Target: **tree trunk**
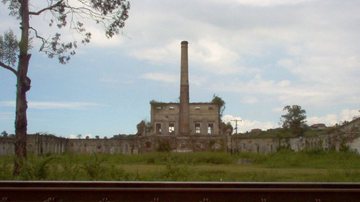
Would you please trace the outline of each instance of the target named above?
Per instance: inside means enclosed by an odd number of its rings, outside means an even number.
[[[24,161],[26,158],[26,147],[27,125],[27,114],[26,116],[27,106],[26,93],[30,88],[30,80],[27,76],[30,57],[31,56],[28,52],[29,38],[29,9],[28,0],[20,1],[21,6],[19,11],[21,18],[21,39],[19,43],[19,58],[17,74],[17,81],[16,104],[15,132],[16,137],[15,140],[15,152],[16,158],[15,158],[13,174],[15,175],[19,175]]]

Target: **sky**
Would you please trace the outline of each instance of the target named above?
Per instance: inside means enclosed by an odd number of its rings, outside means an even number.
[[[179,97],[180,59],[180,43],[184,40],[189,41],[189,62],[190,102],[210,102],[214,94],[219,96],[227,103],[222,119],[226,122],[238,119],[238,132],[244,132],[256,128],[265,129],[281,127],[280,119],[285,105],[300,105],[306,112],[308,124],[323,123],[329,126],[360,116],[360,0],[195,0],[191,1],[171,0],[131,1],[130,16],[120,34],[114,38],[108,40],[101,28],[89,23],[86,27],[93,32],[91,43],[80,47],[68,64],[63,65],[39,52],[39,43],[34,39],[29,71],[29,76],[32,80],[32,86],[28,94],[28,133],[49,133],[64,137],[89,136],[110,137],[117,134],[136,134],[136,124],[143,120],[150,121],[150,101],[177,102]],[[0,67],[0,131],[14,132],[16,79],[12,73]],[[17,20],[8,15],[7,6],[0,4],[0,34],[11,28],[15,33],[19,33]],[[31,18],[31,23],[39,29],[41,34],[49,34],[47,15]],[[75,32],[65,29],[64,34],[66,40],[76,38]],[[31,9],[38,10],[39,6],[32,3]]]

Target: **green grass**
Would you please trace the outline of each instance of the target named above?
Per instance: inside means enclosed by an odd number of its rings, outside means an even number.
[[[74,154],[52,155],[39,157],[37,156],[29,156],[28,160],[25,164],[20,176],[14,178],[12,175],[13,157],[9,156],[4,156],[0,157],[0,180],[99,180],[122,181],[236,181],[260,181],[289,182],[293,181],[302,182],[360,182],[360,155],[351,152],[315,151],[299,152],[285,151],[281,151],[273,154],[269,154],[241,153],[234,155],[227,153],[212,152],[196,153],[151,153],[139,155],[120,155],[98,154],[86,155]]]

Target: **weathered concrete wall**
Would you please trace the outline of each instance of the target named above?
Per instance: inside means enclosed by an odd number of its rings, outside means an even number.
[[[345,141],[349,147],[351,149],[360,153],[360,118],[358,118],[353,121],[349,123],[344,126],[344,130],[348,135],[345,139]]]
[[[27,149],[28,153],[33,154],[41,155],[42,154],[54,153],[57,154],[64,153],[66,148],[67,140],[66,138],[57,137],[53,135],[41,134],[35,134],[33,135],[28,135],[27,138]]]
[[[137,154],[138,152],[138,148],[136,142],[134,138],[128,137],[129,138],[125,138],[103,139],[69,139],[67,144],[67,148],[66,150],[67,152],[78,153],[97,153],[120,154]]]
[[[260,138],[242,137],[240,135],[232,138],[232,145],[231,150],[234,152],[244,152],[267,153],[272,153],[277,151],[281,148],[287,148],[296,151],[308,150],[317,149],[325,149],[325,150],[329,149],[330,145],[329,140],[330,142],[329,136],[310,137],[306,138],[299,137],[297,138]]]
[[[321,149],[326,150],[333,149],[339,151],[342,147],[346,146],[353,150],[360,152],[360,120],[359,118],[340,127],[336,128],[328,134],[311,137],[282,138],[260,138],[258,137],[254,138],[249,136],[241,135],[235,135],[231,137],[231,145],[230,150],[233,152],[246,152],[269,153],[275,152],[281,148],[288,148],[294,151],[312,150]]]
[[[165,144],[169,146],[171,151],[176,152],[216,151],[245,152],[272,153],[281,148],[288,148],[297,151],[316,149],[331,149],[340,150],[345,147],[360,152],[360,118],[341,126],[335,128],[327,134],[313,137],[281,138],[263,138],[240,135],[226,136],[228,135],[205,135],[199,134],[187,136],[163,135],[135,136],[137,135],[122,136],[109,139],[69,139],[43,134],[28,135],[27,140],[27,149],[29,153],[37,154],[58,153],[70,152],[79,153],[87,153],[134,154],[158,151],[159,148]],[[0,155],[10,155],[14,154],[14,137],[0,137]]]
[[[209,151],[226,151],[227,147],[227,138],[224,136],[218,136],[200,135],[195,137],[193,136],[147,136],[138,138],[139,150],[140,153],[153,152],[158,151],[161,146],[169,147],[170,151],[177,152],[186,152]]]
[[[200,134],[203,135],[207,135],[208,133],[208,128],[209,124],[213,124],[213,129],[212,134],[215,135],[220,135],[219,124],[220,126],[219,119],[220,121],[219,109],[218,105],[210,103],[190,103],[190,108],[189,106],[190,114],[190,134],[193,135],[199,135],[196,132],[195,127],[195,123],[200,123]]]
[[[179,133],[179,104],[177,103],[155,103],[151,104],[151,117],[152,129],[153,129],[150,134],[153,135],[178,135]],[[169,127],[170,123],[174,123],[174,132],[170,134],[169,131]],[[157,128],[156,124],[160,124],[161,128],[160,132]]]
[[[235,135],[231,140],[231,151],[234,152],[248,152],[267,153],[271,153],[276,151],[279,146],[279,141],[275,139],[269,138],[258,138],[242,137],[239,135]]]
[[[35,135],[28,135],[27,138],[27,150],[29,154],[35,154],[40,155],[38,154],[57,153],[62,153],[65,151],[67,139],[58,137],[51,135],[41,134],[43,135],[37,134],[33,134]],[[13,155],[14,153],[14,144],[15,140],[14,136],[9,136],[11,137],[0,137],[0,155]]]
[[[189,135],[204,135],[208,134],[208,130],[209,124],[212,124],[212,135],[220,135],[219,124],[219,112],[218,105],[210,103],[190,103],[189,108]],[[151,121],[153,130],[151,135],[173,135],[180,136],[179,127],[179,103],[151,103]],[[200,134],[196,133],[195,126],[196,123],[200,124]],[[169,127],[171,123],[174,124],[174,133],[169,133]],[[161,131],[159,131],[157,125],[161,125]]]
[[[0,137],[0,156],[5,155],[13,155],[14,153],[14,138],[10,137]]]
[[[134,154],[138,153],[138,148],[136,138],[133,136],[128,136],[119,138],[105,139],[69,139],[58,137],[51,135],[37,134],[32,135],[27,135],[27,150],[29,154],[34,154],[38,155],[47,154],[59,154],[67,152],[80,153],[106,153],[113,154],[117,153],[126,154]],[[15,137],[0,137],[0,155],[14,155],[14,145]]]

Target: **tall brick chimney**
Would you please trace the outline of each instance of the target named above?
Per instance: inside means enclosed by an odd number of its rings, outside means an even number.
[[[181,44],[181,65],[180,86],[180,98],[179,119],[179,131],[180,135],[184,136],[185,135],[189,135],[189,89],[188,68],[188,42],[186,41],[182,41]]]

